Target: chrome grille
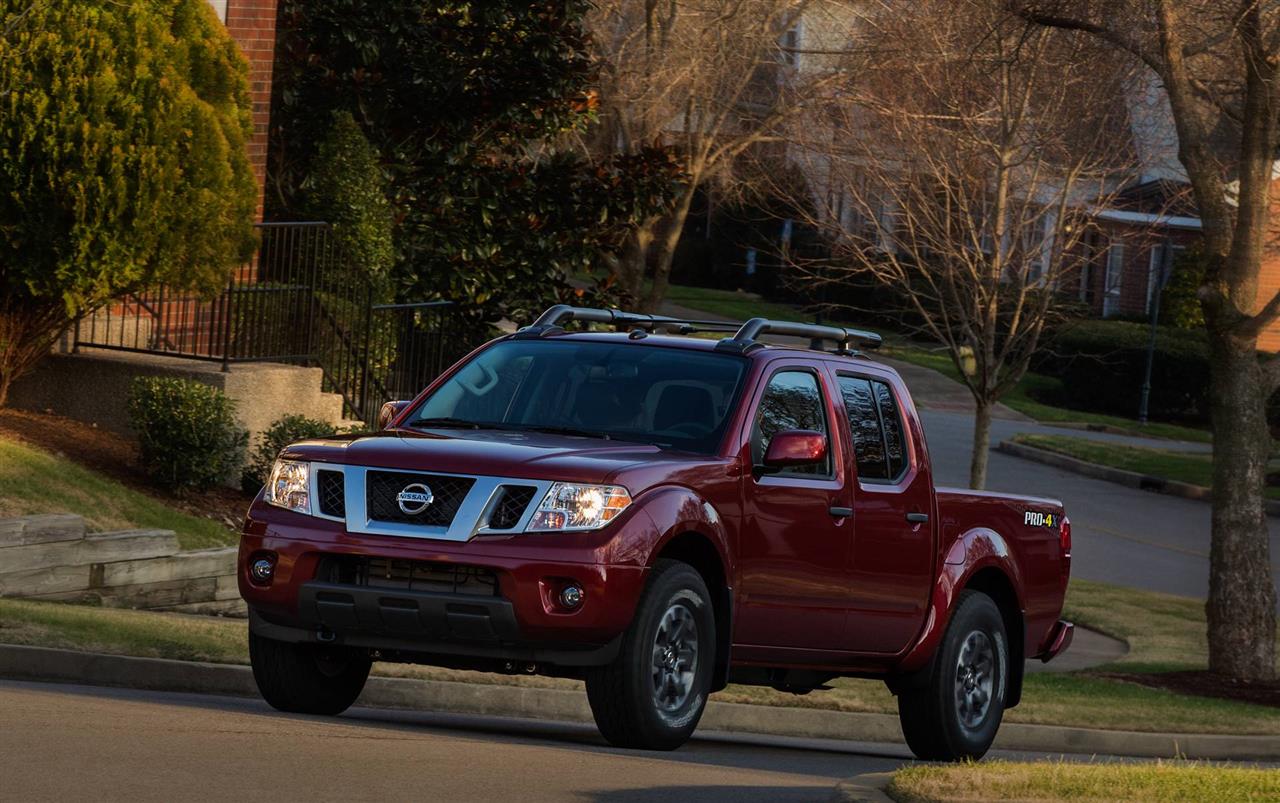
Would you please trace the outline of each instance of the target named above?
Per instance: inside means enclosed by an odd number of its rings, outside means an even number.
[[[471,478],[415,473],[369,470],[366,475],[366,493],[367,513],[369,520],[424,526],[449,526],[475,481]],[[422,512],[411,515],[401,511],[396,496],[408,486],[413,484],[423,484],[431,490],[433,500]]]
[[[316,477],[318,510],[323,515],[338,518],[345,518],[345,485],[344,474],[340,471],[318,469]]]
[[[499,489],[497,499],[493,507],[488,520],[488,528],[492,530],[510,530],[517,526],[535,495],[537,488],[532,486],[504,485]]]

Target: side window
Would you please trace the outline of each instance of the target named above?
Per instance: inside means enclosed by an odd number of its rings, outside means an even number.
[[[800,429],[817,431],[827,435],[828,431],[822,396],[816,376],[804,371],[782,371],[772,376],[764,393],[757,416],[752,441],[753,461],[759,465],[774,435],[782,431]],[[831,459],[829,454],[824,463],[787,469],[783,474],[831,476]]]
[[[890,387],[885,383],[860,377],[839,376],[839,384],[851,430],[858,477],[863,481],[889,481],[901,476],[907,465],[900,410]]]
[[[885,438],[885,449],[889,466],[889,477],[895,479],[902,474],[907,464],[904,445],[902,421],[897,402],[890,387],[882,382],[873,382],[877,397]]]

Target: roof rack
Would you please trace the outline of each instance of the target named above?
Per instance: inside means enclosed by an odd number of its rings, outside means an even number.
[[[572,321],[604,324],[634,331],[691,334],[697,332],[734,332],[733,337],[721,340],[716,346],[717,350],[744,354],[763,345],[758,339],[766,334],[810,338],[810,349],[824,350],[823,344],[829,342],[836,344],[835,354],[856,355],[855,346],[870,349],[878,348],[882,343],[881,336],[872,332],[840,327],[759,318],[753,318],[743,323],[724,321],[690,320],[610,309],[573,307],[561,304],[549,308],[532,324],[519,330],[513,337],[521,339],[536,338],[563,333],[565,325]]]
[[[540,315],[533,324],[518,331],[515,338],[535,338],[564,332],[564,324],[574,321],[612,325],[620,329],[639,330],[647,332],[666,332],[678,334],[690,334],[696,332],[733,332],[739,330],[740,324],[733,322],[682,319],[610,309],[574,307],[562,304],[553,306]]]

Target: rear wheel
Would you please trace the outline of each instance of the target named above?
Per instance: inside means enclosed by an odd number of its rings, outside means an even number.
[[[1008,640],[1000,611],[990,597],[978,592],[967,590],[961,593],[925,683],[921,688],[905,690],[898,697],[900,721],[907,743],[916,756],[924,760],[952,761],[981,758],[989,749],[1001,724],[1008,686],[1009,664]]]
[[[585,678],[588,697],[597,726],[606,740],[615,746],[668,751],[684,744],[695,730],[707,702],[715,656],[715,620],[707,588],[700,575],[689,565],[673,561],[658,561],[630,628],[624,635],[620,653],[612,664],[590,670]]]
[[[356,701],[364,686],[371,667],[371,659],[366,655],[349,648],[282,642],[266,638],[250,632],[250,657],[255,680],[262,696],[272,707],[284,712],[329,715],[340,714]]]

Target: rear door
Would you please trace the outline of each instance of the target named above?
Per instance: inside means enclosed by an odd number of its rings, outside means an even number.
[[[851,529],[847,524],[850,498],[846,484],[848,465],[836,427],[838,408],[826,380],[827,374],[814,364],[787,361],[773,364],[765,374],[754,399],[745,462],[758,467],[771,439],[780,430],[815,429],[828,435],[828,459],[822,464],[795,468],[772,474],[746,473],[743,478],[744,515],[738,550],[740,575],[734,629],[734,647],[795,648],[814,650],[840,650],[849,603],[848,567]]]
[[[846,639],[847,648],[861,652],[897,653],[906,647],[922,626],[934,576],[933,501],[932,480],[917,419],[900,380],[886,373],[837,371],[842,411],[852,449],[847,449],[853,476],[853,540],[850,561],[851,598]]]

